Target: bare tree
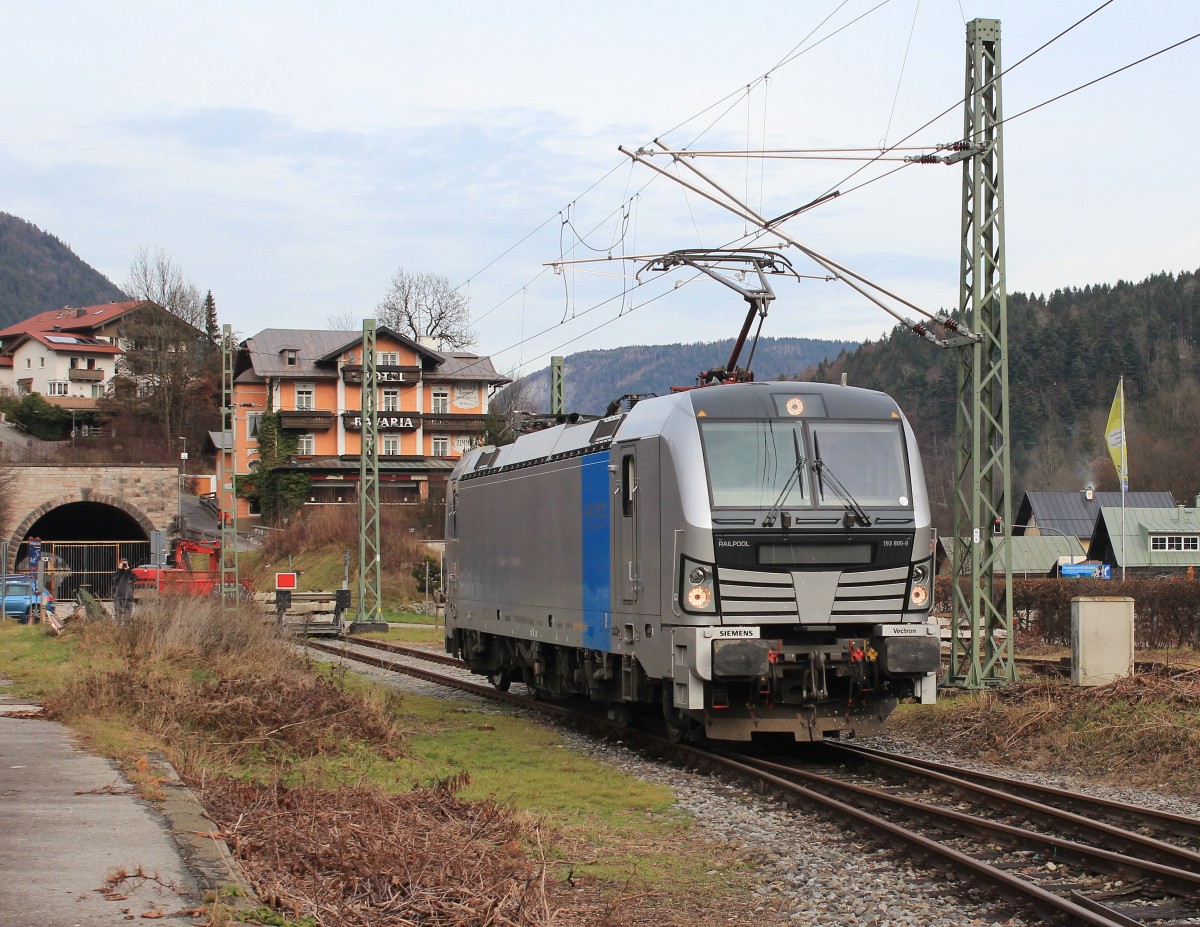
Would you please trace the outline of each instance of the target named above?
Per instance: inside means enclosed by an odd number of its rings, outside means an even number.
[[[470,326],[468,306],[465,297],[454,288],[446,277],[429,273],[411,274],[401,268],[394,275],[378,308],[379,320],[385,326],[415,339],[432,338],[441,346],[456,349],[466,348],[474,344],[475,338]]]
[[[499,446],[513,442],[520,429],[522,421],[527,420],[532,413],[536,414],[537,399],[534,384],[526,377],[512,371],[509,375],[511,382],[493,396],[489,403],[489,410],[479,437],[480,444]]]
[[[362,331],[363,319],[351,310],[343,310],[339,312],[332,313],[327,317],[326,321],[332,330],[345,331]]]
[[[206,326],[206,316],[204,300],[198,288],[184,276],[183,271],[165,251],[158,249],[152,254],[144,245],[135,256],[123,288],[133,299],[152,301],[195,328],[204,331]]]
[[[188,431],[209,426],[216,413],[211,396],[214,381],[219,372],[220,353],[205,334],[216,325],[215,303],[210,292],[206,300],[170,256],[160,249],[152,253],[142,246],[132,262],[124,288],[131,297],[156,304],[138,308],[124,318],[120,332],[123,353],[117,363],[116,374],[110,382],[104,404],[113,413],[123,412],[156,421],[161,431],[164,451],[174,452],[179,448],[178,439]]]

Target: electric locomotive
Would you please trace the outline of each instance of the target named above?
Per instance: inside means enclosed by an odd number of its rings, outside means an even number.
[[[899,699],[933,702],[941,652],[937,624],[931,620],[934,538],[923,472],[913,433],[894,400],[880,392],[839,385],[787,382],[746,382],[721,385],[642,400],[626,412],[522,435],[511,446],[478,448],[461,457],[448,481],[446,539],[446,648],[503,690],[514,680],[547,697],[581,695],[605,704],[616,718],[645,707],[661,710],[671,736],[744,741],[759,733],[786,733],[803,742],[876,733]]]

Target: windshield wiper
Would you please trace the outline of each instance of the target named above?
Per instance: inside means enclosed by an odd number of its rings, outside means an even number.
[[[822,460],[819,449],[819,439],[814,431],[813,438],[815,459],[813,469],[817,477],[819,491],[822,499],[824,498],[824,482],[826,477],[834,490],[842,499],[850,511],[846,513],[846,527],[852,527],[855,520],[861,527],[870,527],[872,522],[870,518],[841,482]]]
[[[794,482],[798,485],[801,500],[804,498],[803,480],[800,478],[807,459],[801,456],[797,432],[793,431],[793,440],[795,451],[796,461],[781,492],[765,516],[762,523],[762,527],[773,527],[775,521]]]

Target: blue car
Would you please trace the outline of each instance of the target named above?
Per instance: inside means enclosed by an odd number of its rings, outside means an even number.
[[[27,579],[9,578],[4,586],[3,611],[5,616],[18,618],[21,623],[27,623],[36,612],[39,599],[34,583]],[[43,589],[40,598],[43,611],[55,612],[54,596]]]

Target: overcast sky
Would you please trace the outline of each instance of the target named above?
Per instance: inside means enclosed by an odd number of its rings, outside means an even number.
[[[746,223],[618,153],[661,137],[672,146],[700,149],[869,148],[895,144],[948,108],[951,112],[905,144],[949,143],[961,136],[966,20],[1000,18],[1004,65],[1011,66],[1097,7],[1103,0],[833,0],[663,3],[403,2],[1,2],[5,131],[0,134],[0,207],[53,233],[119,285],[139,247],[167,251],[200,288],[213,290],[221,320],[245,338],[266,327],[327,327],[330,317],[371,317],[396,269],[440,273],[468,293],[480,350],[505,371],[545,366],[549,354],[625,344],[719,339],[735,334],[745,309],[740,297],[714,283],[675,286],[687,273],[635,288],[635,263],[616,262],[555,274],[544,262],[742,243]],[[1200,39],[1017,119],[1020,112],[1199,32],[1200,5],[1190,0],[1118,0],[1008,74],[1003,83],[1008,289],[1031,293],[1200,267],[1200,185],[1195,181]],[[788,234],[928,309],[951,308],[957,300],[962,168],[914,165],[855,190],[899,163],[881,163],[848,180],[861,161],[708,159],[694,163],[767,216],[777,216],[835,188],[845,195],[786,224]],[[839,282],[779,280],[765,335],[860,339],[879,337],[894,320]],[[817,266],[792,252],[797,271],[818,274]]]

